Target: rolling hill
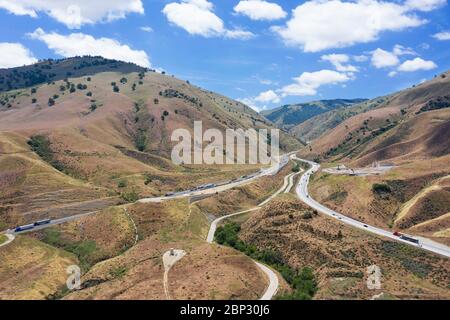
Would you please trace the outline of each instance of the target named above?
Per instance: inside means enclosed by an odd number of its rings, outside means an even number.
[[[394,165],[393,169],[384,174],[365,177],[338,175],[323,172],[312,182],[312,192],[316,199],[354,218],[385,228],[390,228],[425,236],[449,245],[450,209],[448,198],[448,177],[450,173],[450,73],[446,72],[429,81],[391,95],[373,100],[347,109],[348,117],[313,141],[309,147],[302,150],[302,155],[321,162],[325,168],[342,164],[351,168],[369,167],[377,163]],[[338,115],[329,113],[315,118],[316,126],[320,126],[319,120],[323,119],[325,123]]]
[[[52,207],[75,206],[66,212],[93,210],[116,201],[129,201],[137,196],[151,196],[175,190],[183,190],[202,183],[237,177],[257,169],[255,165],[227,166],[175,166],[170,159],[171,151],[175,143],[171,141],[171,131],[181,128],[193,131],[193,121],[203,120],[203,129],[215,128],[223,132],[227,129],[274,128],[270,122],[245,105],[170,76],[151,71],[145,72],[133,65],[103,59],[100,66],[95,65],[96,58],[86,58],[80,57],[51,63],[51,71],[58,75],[66,75],[66,70],[90,62],[92,66],[77,69],[83,76],[65,78],[33,86],[0,93],[0,162],[2,190],[0,194],[0,226],[5,227],[32,220],[50,214],[53,218]],[[295,139],[282,132],[280,142],[282,150],[296,150],[302,145]],[[8,74],[21,74],[32,66],[8,70]],[[59,210],[57,215],[64,215],[65,210]],[[49,61],[36,66],[48,65]],[[94,201],[86,206],[85,201]]]
[[[336,99],[332,100],[322,100],[305,103],[286,105],[275,109],[263,111],[262,114],[281,128],[288,130],[318,115],[332,110],[344,108],[365,101],[365,99]]]

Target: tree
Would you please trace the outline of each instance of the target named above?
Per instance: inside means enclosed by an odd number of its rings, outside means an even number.
[[[34,105],[37,101],[37,99],[36,98],[32,98],[32,102]]]
[[[113,88],[113,91],[116,93],[120,92],[120,90],[118,86],[116,84]]]
[[[48,106],[54,106],[55,104],[55,100],[53,98],[49,98],[48,102]]]

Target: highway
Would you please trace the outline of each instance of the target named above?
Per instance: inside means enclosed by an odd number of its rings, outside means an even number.
[[[139,203],[152,203],[195,196],[202,195],[207,195],[225,191],[235,187],[243,185],[265,176],[272,176],[278,173],[282,168],[288,164],[289,158],[293,156],[296,152],[291,152],[281,156],[270,168],[263,169],[256,173],[241,178],[234,181],[230,181],[221,185],[215,185],[212,187],[204,189],[200,189],[190,190],[174,193],[170,196],[157,197],[153,198],[144,198],[137,201]],[[2,232],[0,234],[11,235],[15,235],[37,231],[57,225],[72,221],[74,221],[86,216],[98,213],[100,211],[94,211],[86,213],[75,215],[59,219],[51,220],[50,223],[43,225],[34,227],[33,229],[16,232],[10,229]],[[7,241],[4,245],[11,243],[14,239],[14,236],[13,239]]]
[[[308,187],[310,176],[315,173],[320,169],[320,165],[311,161],[298,158],[295,155],[294,159],[309,164],[311,167],[302,177],[296,189],[296,192],[299,199],[314,209],[343,223],[368,232],[400,242],[447,257],[450,257],[450,248],[444,245],[422,237],[409,236],[413,238],[420,240],[418,244],[402,239],[398,236],[394,235],[392,231],[382,229],[377,227],[371,226],[363,222],[353,219],[324,206],[313,199],[308,192]]]

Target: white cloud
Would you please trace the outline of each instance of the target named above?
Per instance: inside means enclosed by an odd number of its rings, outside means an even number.
[[[222,20],[213,11],[213,4],[205,0],[181,0],[181,3],[174,2],[167,4],[162,11],[170,23],[182,28],[192,35],[199,35],[205,37],[216,37],[221,36],[234,39],[247,39],[253,37],[253,33],[239,29],[231,30],[226,29]]]
[[[392,71],[388,73],[388,75],[389,77],[393,77],[397,75],[397,72],[396,71]]]
[[[443,6],[446,4],[446,0],[408,0],[404,3],[406,7],[412,10],[425,11],[431,11],[438,8]]]
[[[352,79],[351,75],[331,70],[325,70],[313,72],[306,72],[302,73],[298,78],[294,78],[294,83],[284,87],[280,90],[279,90],[282,94],[282,96],[300,96],[317,95],[317,89],[324,85],[329,85],[342,84]]]
[[[399,64],[399,60],[396,54],[384,50],[379,48],[376,49],[376,50],[372,52],[372,56],[371,61],[372,65],[376,67],[377,68],[382,68],[395,66]]]
[[[437,68],[437,65],[432,61],[426,60],[422,60],[424,59],[416,57],[418,58],[416,58],[412,60],[408,60],[404,62],[398,67],[398,71],[407,72],[412,72],[420,70],[431,70]]]
[[[132,13],[144,14],[144,8],[141,0],[129,0],[125,1],[121,0],[79,0],[75,1],[71,0],[0,0],[0,7],[16,15],[27,15],[33,17],[37,17],[39,12],[43,12],[70,28],[79,28],[83,25],[88,24],[94,24],[98,22],[107,22],[124,18],[127,14]]]
[[[383,31],[400,31],[406,28],[419,26],[427,22],[410,11],[414,9],[397,3],[372,0],[357,0],[353,2],[344,2],[340,0],[324,1],[316,0],[306,2],[294,8],[292,17],[285,26],[271,27],[284,41],[288,45],[299,47],[306,52],[316,52],[327,49],[347,47],[359,43],[365,43],[376,40]]]
[[[31,38],[45,42],[47,46],[57,54],[66,57],[87,55],[96,56],[101,56],[105,58],[118,60],[127,62],[131,62],[144,67],[152,67],[148,56],[145,51],[131,49],[129,46],[122,44],[116,40],[108,38],[94,38],[93,36],[81,33],[73,33],[69,35],[62,35],[54,32],[48,33],[38,27],[34,32],[29,34]]]
[[[15,67],[32,64],[38,61],[29,50],[20,43],[0,43],[0,68],[10,68]]]
[[[255,35],[251,32],[239,29],[236,29],[232,30],[226,30],[224,34],[225,39],[226,38],[233,39],[237,39],[246,40],[255,37]]]
[[[253,20],[275,20],[285,18],[287,14],[279,4],[273,3],[265,1],[259,0],[248,0],[246,1],[241,1],[234,7],[234,11],[238,14],[241,14],[246,16]]]
[[[417,55],[415,51],[413,49],[396,44],[393,49],[393,53],[398,56],[405,55]]]
[[[258,112],[260,112],[263,110],[267,109],[267,107],[266,105],[260,106],[256,105],[255,102],[254,98],[238,98],[236,100],[248,106],[254,110]]]
[[[141,29],[140,30],[145,32],[150,33],[154,31],[153,28],[152,28],[149,26],[143,26],[139,28]]]
[[[350,61],[350,57],[348,55],[344,54],[329,54],[327,55],[323,55],[321,58],[322,60],[330,62],[336,69],[337,71],[344,72],[358,72],[358,68],[348,63]]]
[[[264,102],[279,103],[280,101],[280,97],[272,90],[267,90],[269,91],[262,92],[255,98],[254,99],[255,101],[260,102]]]
[[[434,38],[438,40],[444,41],[446,40],[450,40],[450,31],[443,31],[445,32],[440,32],[433,35]]]

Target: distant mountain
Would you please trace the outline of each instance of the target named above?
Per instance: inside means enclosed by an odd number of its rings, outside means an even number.
[[[331,100],[322,100],[305,103],[287,105],[274,109],[261,112],[265,117],[273,122],[281,128],[288,130],[300,124],[313,117],[326,112],[337,109],[354,105],[366,101],[366,99],[335,99]]]
[[[389,160],[390,161],[410,159],[426,159],[448,155],[450,151],[450,72],[446,72],[426,82],[387,96],[374,99],[343,110],[334,110],[313,118],[292,130],[298,137],[309,132],[321,129],[326,131],[312,142],[310,155],[318,156],[328,161],[334,161],[344,159],[352,159],[360,165],[367,165],[375,161]]]
[[[21,67],[5,69],[0,69],[0,92],[14,90],[65,79],[86,76],[108,71],[121,73],[144,72],[148,69],[129,63],[107,59],[100,57],[83,56],[57,60],[53,59],[47,59],[31,65]]]

